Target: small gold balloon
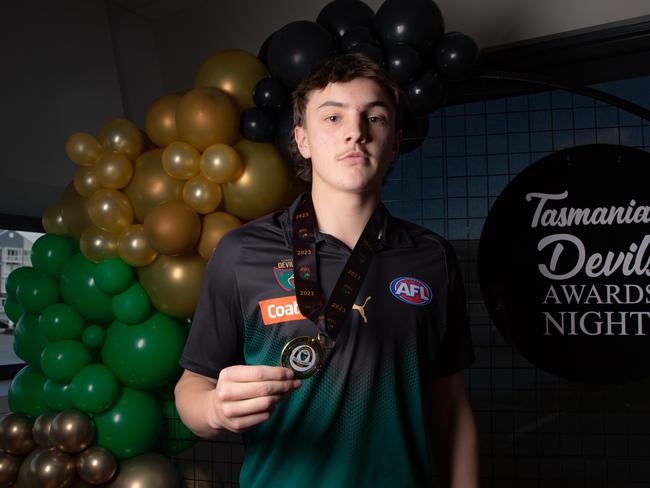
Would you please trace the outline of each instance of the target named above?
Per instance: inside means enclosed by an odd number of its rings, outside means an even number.
[[[21,464],[23,460],[21,457],[13,455],[3,451],[0,451],[0,487],[9,487],[15,482],[19,472]]]
[[[50,430],[50,440],[53,446],[62,451],[68,453],[76,453],[82,451],[88,447],[93,440],[95,435],[95,426],[94,422],[89,416],[82,412],[74,410],[65,410],[60,412],[52,419]]]
[[[23,460],[20,466],[18,476],[17,482],[14,488],[39,488],[34,479],[30,475],[29,469],[32,461],[39,453],[47,449],[45,448],[37,447],[28,454]]]
[[[150,452],[128,459],[122,461],[118,475],[110,485],[111,488],[179,488],[183,485],[178,471],[169,458],[157,453]]]
[[[225,233],[241,225],[241,221],[236,217],[225,212],[215,212],[205,216],[203,220],[202,231],[198,247],[199,254],[207,261],[212,254],[215,248]]]
[[[156,149],[143,154],[135,161],[133,178],[131,182],[124,190],[132,205],[137,221],[143,222],[150,209],[161,203],[169,201],[178,201],[182,200],[183,181],[172,178],[165,172],[161,164],[162,149]]]
[[[201,158],[201,154],[191,145],[181,141],[175,141],[170,144],[163,150],[162,157],[162,165],[166,173],[171,177],[182,180],[186,180],[199,173],[199,162]]]
[[[152,103],[146,112],[144,128],[151,141],[158,146],[164,147],[178,139],[176,127],[176,110],[181,98],[181,94],[169,94],[159,98]]]
[[[118,241],[118,252],[121,259],[129,265],[139,267],[148,265],[158,256],[158,252],[151,247],[148,242],[144,232],[144,224],[135,224],[130,226],[127,230],[120,235]]]
[[[71,181],[63,192],[62,207],[63,219],[71,234],[74,238],[79,239],[84,230],[88,227],[92,225],[88,212],[88,200],[80,195],[76,190],[73,183]]]
[[[91,166],[95,163],[102,151],[101,145],[98,139],[94,136],[90,134],[82,132],[78,132],[72,134],[66,143],[65,150],[70,160],[79,165],[84,166]]]
[[[196,86],[209,86],[221,89],[233,97],[237,104],[240,111],[246,110],[255,106],[252,96],[257,82],[270,75],[265,65],[254,55],[245,51],[236,49],[227,49],[215,53],[204,62],[199,69],[196,81]]]
[[[117,470],[117,463],[115,457],[107,450],[98,446],[94,446],[88,448],[79,454],[76,459],[76,468],[78,476],[83,480],[94,485],[108,482],[115,474]]]
[[[185,184],[183,190],[183,199],[185,203],[191,207],[197,212],[201,214],[205,214],[215,211],[222,199],[222,192],[218,184],[212,182],[201,175],[197,175],[188,180]]]
[[[185,141],[201,151],[216,143],[232,144],[238,139],[239,125],[239,111],[235,102],[228,94],[216,88],[208,87],[199,87],[190,91],[183,96],[178,106],[176,117],[177,130],[180,140]]]
[[[59,488],[68,486],[73,482],[75,475],[75,470],[74,457],[55,448],[51,447],[40,451],[31,458],[27,470],[27,476],[30,484],[28,486],[32,486],[42,488]],[[19,478],[19,486],[21,486]]]
[[[202,174],[209,180],[219,184],[229,182],[234,180],[241,176],[244,167],[243,163],[236,150],[231,146],[224,144],[216,144],[207,148],[201,156],[200,163],[200,169]]]
[[[75,173],[73,177],[73,183],[76,190],[82,197],[88,198],[97,190],[99,189],[99,183],[95,166],[85,166],[79,168]]]
[[[104,152],[99,158],[94,166],[98,185],[104,188],[117,190],[123,188],[128,185],[133,175],[133,164],[129,158],[123,154],[114,152]]]
[[[46,233],[60,235],[68,235],[70,232],[63,218],[63,207],[60,201],[49,206],[43,213],[42,222],[43,227]]]
[[[138,274],[141,284],[147,293],[156,309],[168,315],[175,317],[187,317],[192,314],[197,304],[206,262],[197,254],[189,254],[189,255],[173,256],[160,255],[152,264],[138,269]]]
[[[141,152],[143,142],[141,133],[137,126],[132,122],[126,119],[118,118],[109,121],[100,129],[99,140],[105,151],[111,151],[125,154],[129,159],[133,160],[139,156]]]
[[[41,447],[51,447],[50,437],[51,424],[55,414],[47,412],[40,415],[36,419],[32,427],[32,432],[33,438],[37,445]]]
[[[32,436],[32,426],[33,422],[32,418],[25,414],[16,412],[4,414],[0,420],[0,448],[10,454],[17,455],[24,455],[31,451],[36,445]]]
[[[144,221],[144,229],[145,235],[151,247],[160,253],[169,255],[182,254],[191,250],[199,239],[201,224],[200,219],[195,211],[183,202],[167,202],[159,205],[151,210]]]
[[[104,189],[99,189],[90,198],[88,204],[88,212],[92,222],[97,227],[108,232],[120,234],[124,231],[132,224],[134,216],[132,207],[126,195],[118,190]]]
[[[291,189],[292,176],[288,166],[283,160],[275,146],[269,143],[257,143],[245,139],[237,143],[234,147],[244,162],[244,172],[237,180],[222,185],[224,210],[244,220],[251,220],[286,206],[289,202],[292,194]]]
[[[105,259],[114,258],[118,257],[117,245],[118,235],[103,230],[91,224],[83,233],[80,238],[79,244],[81,252],[86,258],[96,263]]]

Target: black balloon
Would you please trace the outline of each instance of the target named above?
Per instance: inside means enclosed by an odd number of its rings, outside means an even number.
[[[255,85],[253,95],[253,99],[258,108],[277,111],[287,106],[289,98],[289,93],[281,82],[273,78],[264,78]]]
[[[275,33],[271,33],[265,40],[260,48],[258,53],[258,57],[264,64],[268,65],[267,58],[268,60],[268,49],[272,38],[274,34]]]
[[[240,132],[245,138],[256,142],[268,142],[272,140],[275,132],[275,120],[271,114],[259,108],[252,108],[242,112],[240,120]]]
[[[407,112],[404,117],[404,124],[402,130],[402,137],[399,148],[399,154],[404,154],[412,151],[421,145],[424,140],[425,139],[429,129],[429,117],[426,115],[417,116]]]
[[[348,50],[346,53],[355,53],[362,54],[373,60],[376,63],[380,65],[382,64],[383,54],[380,48],[376,45],[362,42],[362,43],[357,44]]]
[[[349,50],[360,43],[377,44],[377,40],[369,27],[363,26],[355,26],[348,29],[346,32],[341,38],[339,42],[340,47],[343,52],[349,52]]]
[[[425,115],[437,109],[443,103],[445,92],[445,88],[431,71],[428,71],[417,80],[405,86],[404,90],[406,93],[406,109],[415,115]]]
[[[267,59],[267,64],[272,76],[278,79],[290,89],[294,89],[306,75],[326,58],[336,53],[336,42],[333,36],[321,25],[308,21],[297,21],[288,24],[274,34],[269,45]]]
[[[338,36],[343,36],[349,28],[360,25],[371,27],[374,14],[373,10],[366,4],[359,0],[334,0],[325,6],[318,15],[316,22]]]
[[[276,122],[275,138],[274,143],[287,163],[293,164],[294,162],[289,147],[293,139],[294,126],[293,121],[293,110],[290,108],[286,108],[277,115]]]
[[[421,57],[417,50],[406,45],[387,46],[385,55],[386,59],[386,65],[388,70],[398,83],[402,84],[410,82],[414,80],[420,76],[423,70],[423,65]]]
[[[444,21],[440,10],[433,0],[386,0],[379,8],[374,19],[374,29],[384,46],[403,44],[408,44],[416,48],[425,56],[432,54],[435,46],[442,37],[444,32]]]
[[[478,47],[472,38],[464,34],[457,32],[452,32],[445,35],[435,51],[435,65],[437,73],[444,79],[452,81],[457,81],[465,79],[471,76],[478,63],[479,57],[479,51]]]

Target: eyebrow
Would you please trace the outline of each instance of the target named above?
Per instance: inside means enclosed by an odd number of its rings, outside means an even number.
[[[350,105],[339,102],[329,100],[331,101],[326,101],[317,107],[317,111],[318,110],[324,107],[335,107],[348,108]],[[378,107],[390,108],[386,102],[380,100],[376,100],[368,103],[363,106],[364,110],[375,107],[380,106]]]

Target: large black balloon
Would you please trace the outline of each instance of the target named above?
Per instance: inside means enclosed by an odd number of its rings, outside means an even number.
[[[336,42],[333,36],[321,25],[308,21],[297,21],[288,24],[275,33],[270,42],[267,55],[268,67],[273,77],[277,78],[290,89],[295,88],[306,75],[326,58],[336,53]]]
[[[270,142],[273,138],[275,130],[275,122],[274,118],[270,113],[258,108],[253,108],[243,111],[240,120],[240,132],[245,138],[256,142]]]
[[[443,36],[444,30],[444,21],[440,10],[433,0],[386,0],[379,8],[374,19],[374,29],[384,46],[400,44],[408,44],[416,48],[425,56],[431,55],[435,46]]]
[[[402,137],[399,148],[399,154],[404,154],[412,151],[419,147],[425,139],[429,129],[429,117],[426,115],[417,116],[407,112],[404,117],[404,124],[402,130]]]
[[[339,43],[342,51],[347,53],[355,46],[361,43],[372,44],[377,45],[377,40],[371,30],[371,29],[365,26],[355,26],[350,28],[349,28],[341,38]]]
[[[339,36],[343,36],[349,28],[361,25],[371,27],[374,15],[373,10],[366,4],[359,0],[334,0],[325,6],[318,15],[316,22],[324,27],[332,33]]]
[[[380,65],[382,64],[383,54],[381,50],[377,45],[363,42],[362,42],[355,45],[346,51],[347,54],[355,53],[362,54],[373,60],[376,63]]]
[[[271,33],[265,40],[260,48],[258,53],[258,57],[264,64],[268,65],[268,51],[269,45],[274,34],[275,33]]]
[[[253,99],[257,107],[268,110],[277,111],[287,106],[289,98],[289,93],[281,82],[273,78],[263,78],[254,86]]]
[[[437,109],[443,102],[445,93],[445,89],[442,84],[431,71],[427,71],[417,80],[405,86],[404,90],[406,93],[406,109],[415,115],[425,115]]]
[[[407,45],[388,46],[385,53],[387,69],[399,84],[403,84],[413,81],[421,75],[423,70],[423,65],[421,57],[417,50]]]
[[[435,65],[437,73],[444,79],[452,81],[457,81],[465,79],[471,76],[478,63],[479,57],[479,50],[477,45],[472,38],[464,34],[457,32],[452,32],[445,35],[435,51]]]

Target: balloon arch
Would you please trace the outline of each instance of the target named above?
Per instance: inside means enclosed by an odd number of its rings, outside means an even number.
[[[360,52],[383,64],[403,87],[411,120],[436,110],[444,98],[445,84],[470,77],[478,60],[478,47],[469,37],[459,33],[445,33],[441,12],[432,0],[386,0],[375,14],[362,0],[335,0],[324,7],[315,22],[293,21],[269,36],[257,56],[233,49],[218,52],[201,64],[194,88],[158,98],[149,106],[143,131],[126,119],[108,120],[97,136],[81,132],[72,134],[64,147],[69,158],[79,166],[61,199],[46,210],[41,221],[47,233],[33,244],[32,267],[17,268],[7,277],[5,313],[16,325],[14,352],[27,363],[11,382],[8,399],[11,412],[0,420],[0,486],[44,486],[53,487],[102,485],[115,486],[180,486],[180,479],[167,456],[191,448],[196,438],[178,418],[173,399],[173,387],[180,373],[177,364],[197,300],[206,262],[222,235],[244,222],[287,205],[302,188],[292,175],[288,147],[293,127],[289,95],[305,74],[327,57],[339,52]],[[406,124],[406,150],[412,150],[425,129],[418,123]]]

